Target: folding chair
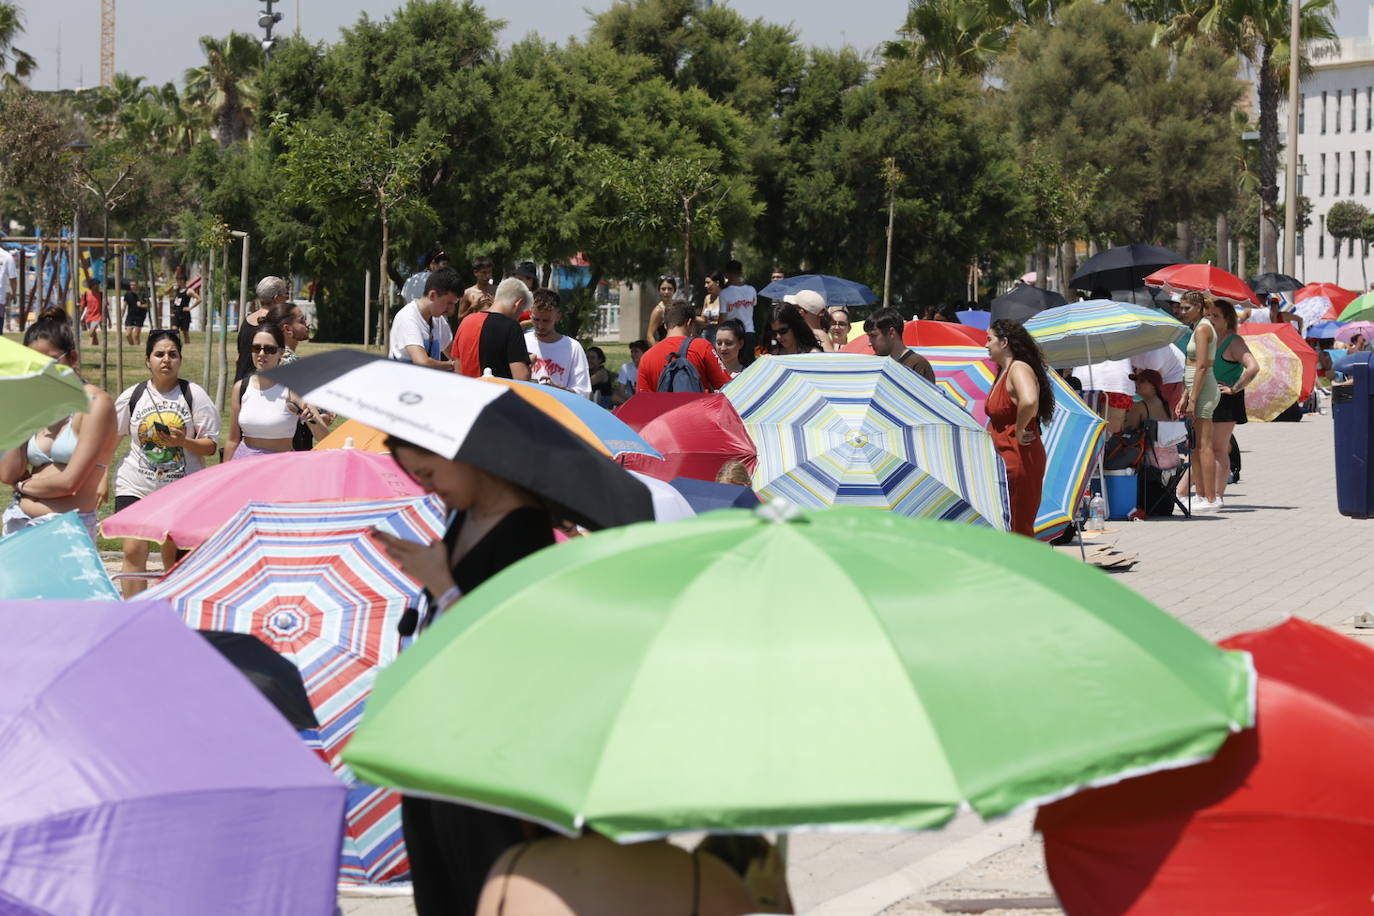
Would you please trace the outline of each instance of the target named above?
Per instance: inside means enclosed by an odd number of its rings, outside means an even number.
[[[1174,503],[1182,512],[1185,517],[1191,517],[1191,494],[1186,502],[1177,496],[1177,486],[1184,475],[1188,473],[1191,465],[1191,454],[1189,447],[1191,440],[1191,427],[1184,421],[1162,421],[1148,419],[1144,422],[1145,438],[1145,464],[1159,471],[1162,485]],[[1155,462],[1156,448],[1166,449],[1173,445],[1178,452],[1178,464],[1171,468],[1161,468]],[[1141,474],[1140,479],[1143,492],[1145,475]],[[1140,502],[1143,507],[1146,501],[1142,491]],[[1160,430],[1160,424],[1165,424],[1164,432]]]

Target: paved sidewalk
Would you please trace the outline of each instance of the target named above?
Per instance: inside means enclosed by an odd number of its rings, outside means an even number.
[[[1218,515],[1119,523],[1095,540],[1140,555],[1135,569],[1113,575],[1211,639],[1276,623],[1289,615],[1301,616],[1374,641],[1374,631],[1355,631],[1346,626],[1354,614],[1374,608],[1374,598],[1359,597],[1361,576],[1374,543],[1374,524],[1344,518],[1336,512],[1330,415],[1309,416],[1299,423],[1249,424],[1239,429],[1244,464],[1241,481],[1228,489],[1225,510]],[[1055,913],[1039,843],[1031,834],[1029,813],[988,825],[971,815],[959,818],[943,831],[917,834],[804,834],[791,839],[789,879],[799,911],[836,916],[957,911],[957,899],[1005,898],[1009,909],[991,909],[988,913]],[[350,916],[397,916],[413,912],[407,901],[341,898],[342,911]]]

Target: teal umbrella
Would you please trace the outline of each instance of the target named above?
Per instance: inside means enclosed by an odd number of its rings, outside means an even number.
[[[0,539],[0,599],[36,599],[119,600],[120,596],[105,568],[96,545],[76,513],[72,511]]]
[[[343,759],[366,781],[514,812],[570,833],[584,826],[621,840],[685,830],[740,831],[843,825],[859,828],[926,828],[944,824],[965,802],[987,817],[1097,784],[1210,758],[1229,733],[1252,724],[1253,672],[1245,653],[1223,651],[1109,576],[1025,539],[981,528],[917,520],[865,509],[833,509],[804,514],[775,502],[755,510],[724,510],[669,524],[639,524],[573,540],[526,557],[466,596],[381,675]]]

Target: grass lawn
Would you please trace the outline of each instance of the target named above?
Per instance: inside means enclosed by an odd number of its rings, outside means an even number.
[[[113,335],[110,339],[109,393],[116,398],[121,390],[117,385],[117,361],[121,351],[115,349],[116,336],[121,347],[124,364],[124,384],[126,388],[148,378],[142,345],[136,350],[125,343],[121,335]],[[206,337],[201,333],[195,332],[191,341],[184,349],[181,376],[191,382],[203,385],[204,377]],[[81,373],[88,382],[101,385],[101,355],[99,347],[90,347],[88,339],[82,338]],[[620,366],[629,359],[628,346],[624,344],[599,344],[607,356],[608,367],[614,377]],[[307,342],[298,351],[302,357],[338,349],[364,350],[361,345]],[[114,470],[128,451],[130,439],[126,437],[119,442],[110,470]],[[215,389],[214,364],[219,352],[217,337],[211,359],[210,383],[206,388],[213,399]],[[98,517],[102,519],[113,513],[113,485],[110,494],[98,510]],[[103,550],[120,550],[121,540],[101,537],[98,546]],[[221,443],[227,438],[229,421],[226,393],[226,406],[221,416]],[[235,359],[234,342],[230,340],[226,371],[231,378]],[[0,483],[0,505],[9,505],[12,489]],[[16,341],[22,341],[22,334],[6,333],[6,337]],[[380,348],[372,347],[369,352],[380,353]],[[211,456],[206,462],[215,463],[217,459]]]

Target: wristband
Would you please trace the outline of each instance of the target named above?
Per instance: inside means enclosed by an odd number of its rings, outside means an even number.
[[[460,600],[463,594],[460,588],[455,585],[447,590],[437,598],[434,606],[437,612],[445,611]]]

